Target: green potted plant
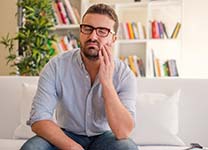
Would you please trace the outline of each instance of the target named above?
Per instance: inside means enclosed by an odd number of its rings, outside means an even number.
[[[55,35],[50,32],[50,30],[54,25],[52,6],[52,0],[21,0],[17,3],[18,9],[19,7],[17,14],[20,21],[19,26],[18,32],[16,33],[15,37],[11,37],[9,34],[1,39],[0,43],[4,45],[7,50],[8,50],[9,54],[6,59],[7,59],[7,64],[10,64],[11,67],[16,67],[18,72],[12,72],[12,74],[26,75],[31,76],[35,76],[39,75],[40,71],[49,60],[52,57],[56,54],[55,50],[53,49],[51,45],[55,40]],[[18,40],[18,49],[14,50],[14,42]]]

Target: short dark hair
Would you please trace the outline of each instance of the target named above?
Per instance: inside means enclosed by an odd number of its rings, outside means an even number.
[[[118,29],[118,17],[113,8],[106,4],[101,3],[99,4],[95,4],[89,7],[85,13],[84,14],[82,19],[88,14],[97,14],[106,15],[111,19],[114,21],[115,21],[114,28],[114,32],[117,33]]]

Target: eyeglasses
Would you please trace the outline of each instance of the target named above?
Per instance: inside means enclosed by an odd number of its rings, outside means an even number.
[[[103,27],[96,27],[96,28],[90,25],[85,24],[81,24],[80,26],[80,30],[83,34],[87,34],[87,35],[91,34],[95,29],[97,36],[103,37],[107,37],[109,34],[110,33],[115,34],[115,32],[110,29]]]

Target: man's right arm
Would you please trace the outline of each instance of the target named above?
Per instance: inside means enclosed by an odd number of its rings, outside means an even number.
[[[56,80],[58,76],[57,72],[60,72],[57,68],[56,66],[59,66],[58,62],[58,57],[54,57],[54,58],[50,60],[48,64],[46,65],[45,66],[40,75],[37,91],[33,101],[32,108],[30,115],[30,120],[28,121],[28,125],[32,126],[32,131],[36,133],[39,136],[45,139],[57,147],[61,150],[83,150],[82,146],[66,135],[56,123],[52,121],[53,115],[57,102],[58,97],[57,96]]]
[[[61,130],[59,126],[52,121],[50,120],[40,120],[42,121],[38,121],[34,123],[33,123],[32,127],[32,131],[36,133],[39,136],[45,139],[57,147],[61,149],[59,150],[84,150],[82,146],[81,145],[77,143],[69,137]]]

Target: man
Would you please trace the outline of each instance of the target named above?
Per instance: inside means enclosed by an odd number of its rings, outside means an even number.
[[[134,126],[135,112],[136,82],[133,74],[125,63],[113,58],[112,53],[112,47],[117,38],[116,34],[118,27],[118,19],[113,9],[107,5],[103,4],[97,4],[92,6],[87,10],[82,19],[82,23],[80,26],[80,37],[81,49],[71,50],[52,59],[45,67],[40,76],[38,89],[33,101],[30,119],[28,123],[32,126],[32,130],[38,135],[28,140],[22,147],[21,150],[110,150],[137,150],[137,146],[128,138]],[[53,113],[56,108],[56,114],[57,124],[53,120]]]

